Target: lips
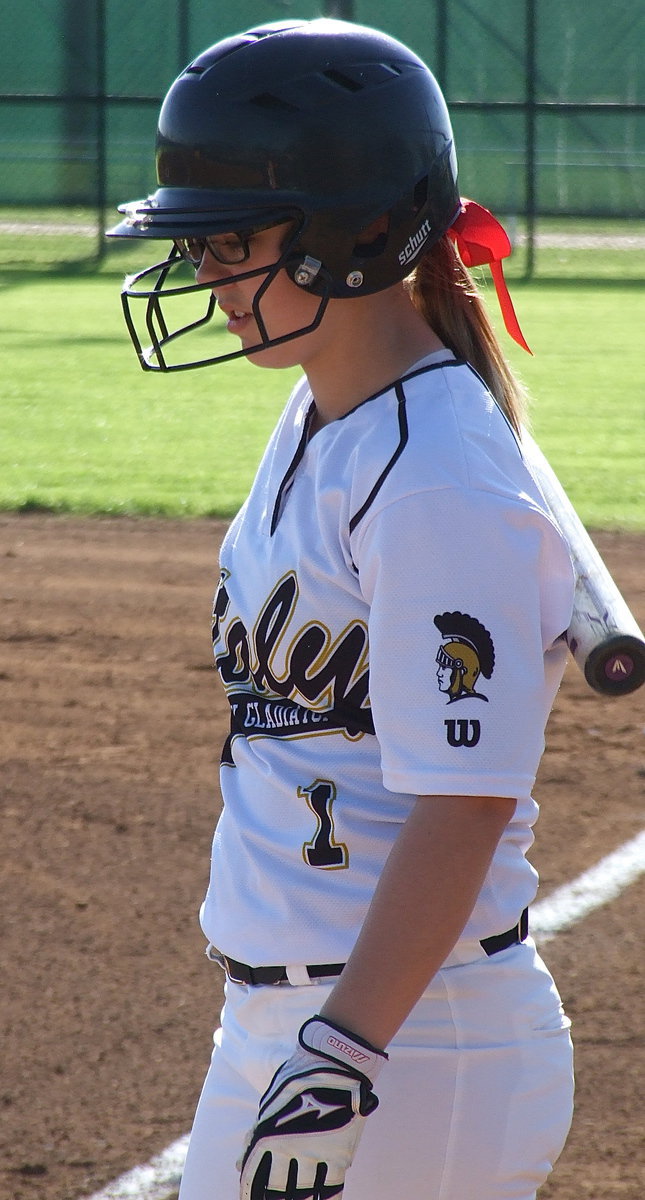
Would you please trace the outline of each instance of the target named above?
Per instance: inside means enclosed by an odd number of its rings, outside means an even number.
[[[227,319],[227,330],[232,333],[241,334],[252,319],[252,314],[248,311],[242,308],[235,307],[228,303],[224,305],[219,301],[219,307],[225,315]]]
[[[249,314],[239,314],[234,313],[229,316],[227,323],[227,328],[228,332],[241,335],[250,323],[251,319]]]

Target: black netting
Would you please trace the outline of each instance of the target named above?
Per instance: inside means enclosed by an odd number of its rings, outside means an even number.
[[[645,219],[645,74],[641,65],[645,40],[645,5],[626,0],[608,7],[605,0],[503,0],[399,0],[241,0],[233,7],[202,0],[27,0],[0,0],[0,264],[34,254],[39,261],[92,257],[102,249],[101,229],[112,220],[116,203],[145,194],[155,186],[152,146],[159,104],[168,85],[188,60],[212,42],[254,24],[297,16],[340,15],[386,30],[415,49],[437,74],[452,108],[463,190],[507,217],[518,230],[544,220],[595,218],[600,222]],[[20,242],[15,230],[22,230],[29,241]]]

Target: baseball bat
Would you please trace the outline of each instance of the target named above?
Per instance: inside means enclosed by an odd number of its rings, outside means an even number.
[[[603,560],[553,469],[535,441],[526,431],[522,433],[522,446],[525,459],[561,532],[567,540],[576,576],[576,581],[572,620],[565,635],[571,654],[591,687],[602,694],[615,696],[628,694],[639,688],[645,680],[645,638],[609,570]]]

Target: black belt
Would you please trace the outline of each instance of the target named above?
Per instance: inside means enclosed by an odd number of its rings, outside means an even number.
[[[288,982],[287,968],[283,966],[252,967],[220,954],[212,954],[212,958],[220,963],[231,981],[247,985],[267,985]],[[525,909],[518,923],[506,932],[483,939],[480,943],[486,954],[491,956],[525,940],[528,935],[528,909]],[[345,964],[327,964],[309,965],[305,967],[310,979],[339,977]]]
[[[525,909],[521,915],[520,919],[516,926],[502,934],[492,936],[482,940],[480,944],[488,956],[494,955],[514,945],[525,941],[528,935],[529,927],[529,918],[528,909]]]
[[[217,959],[224,968],[228,977],[234,982],[250,985],[259,985],[278,984],[288,981],[287,968],[283,966],[252,967],[220,954]],[[345,964],[332,964],[310,965],[305,968],[311,979],[339,977]]]

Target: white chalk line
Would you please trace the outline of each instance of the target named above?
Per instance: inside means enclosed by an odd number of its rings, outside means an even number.
[[[645,872],[645,829],[617,850],[611,853],[571,882],[558,888],[548,897],[535,903],[531,909],[531,934],[541,946],[594,911],[619,896],[621,892]],[[178,1190],[190,1135],[184,1135],[147,1163],[136,1167],[91,1196],[86,1200],[166,1200]]]
[[[645,871],[645,830],[569,883],[558,888],[549,896],[532,906],[530,922],[531,932],[541,944],[549,941],[558,933],[570,927],[593,911],[614,899]]]
[[[91,1196],[87,1200],[166,1200],[178,1191],[190,1135],[186,1134],[144,1165],[136,1167]]]

